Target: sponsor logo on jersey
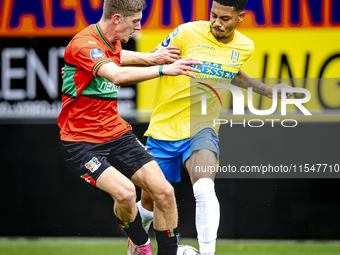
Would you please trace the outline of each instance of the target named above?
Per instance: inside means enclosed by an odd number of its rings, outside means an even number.
[[[161,45],[164,47],[167,47],[170,43],[171,39],[169,35],[162,43]]]
[[[85,167],[91,171],[92,173],[96,171],[101,165],[101,164],[97,158],[95,157],[93,157],[90,161],[85,164]]]
[[[162,42],[161,46],[162,45],[163,47],[167,47],[170,43],[171,40],[170,35]],[[179,32],[179,28],[178,27],[174,29],[172,33],[171,32],[172,37],[176,37]]]
[[[87,42],[90,44],[96,44],[96,42],[90,41]]]
[[[201,71],[202,72],[198,75],[208,75],[221,78],[233,80],[232,79],[238,74],[236,73],[225,70],[222,69],[222,64],[217,64],[217,63],[202,61],[203,65],[191,65],[191,67],[195,68]]]
[[[116,86],[115,84],[108,81],[104,81],[104,83],[103,81],[100,87],[100,89],[104,90],[109,91],[117,92],[119,90],[120,86]]]
[[[205,49],[215,50],[215,47],[205,46],[207,45],[199,45],[201,44],[197,45],[198,47],[207,48]]]
[[[92,49],[91,52],[91,57],[92,59],[96,59],[103,58],[104,57],[104,53],[99,49]]]

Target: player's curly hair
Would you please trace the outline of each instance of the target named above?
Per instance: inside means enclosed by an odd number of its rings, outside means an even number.
[[[146,7],[146,2],[143,0],[105,0],[104,2],[103,13],[103,17],[106,19],[111,19],[111,18],[114,14],[118,13],[125,17],[131,16],[140,11],[144,10]]]
[[[244,10],[247,3],[247,0],[212,0],[214,1],[221,5],[226,6],[234,7],[234,10],[237,11],[242,11]]]

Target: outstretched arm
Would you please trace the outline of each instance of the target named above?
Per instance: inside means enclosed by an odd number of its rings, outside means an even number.
[[[180,59],[179,56],[181,52],[177,47],[173,46],[169,46],[169,47],[159,49],[155,48],[154,50],[149,53],[142,53],[133,51],[123,50],[122,51],[122,65],[128,66],[127,65],[138,67],[136,66],[142,67],[156,65],[163,65],[167,64],[172,63]],[[64,73],[65,68],[63,66],[61,69],[62,80],[63,79]]]
[[[120,67],[112,62],[101,65],[98,70],[97,73],[98,76],[103,77],[107,79],[113,83],[118,86],[130,85],[139,82],[155,78],[161,75],[170,75],[168,76],[185,75],[194,78],[196,78],[194,74],[188,72],[188,71],[195,72],[199,73],[201,71],[190,66],[195,65],[203,65],[200,61],[194,58],[186,58],[177,61],[171,64],[162,66],[138,67]]]
[[[252,87],[254,92],[265,96],[269,98],[272,98],[272,88],[275,87],[277,88],[278,98],[281,98],[281,91],[282,87],[290,87],[289,85],[282,83],[272,86],[268,86],[261,82],[247,75],[241,70],[240,69],[238,73],[235,77],[231,82],[231,84],[247,89],[247,88]],[[286,97],[289,98],[293,95],[290,91],[289,93],[286,94]]]
[[[123,50],[122,53],[122,64],[125,65],[161,65],[170,63],[174,63],[175,61],[179,59],[179,54],[180,56],[181,52],[177,47],[173,46],[169,46],[169,47],[159,49],[155,51],[154,49],[151,53],[142,53],[133,51]]]

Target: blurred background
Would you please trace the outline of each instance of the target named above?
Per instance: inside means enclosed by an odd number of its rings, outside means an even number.
[[[59,147],[59,129],[55,121],[61,108],[61,90],[62,82],[60,74],[65,46],[75,34],[90,24],[98,22],[102,12],[102,0],[0,0],[0,156],[1,183],[0,187],[1,219],[0,236],[123,236],[112,213],[113,200],[103,192],[94,192],[91,187],[69,170],[61,159]],[[255,53],[242,69],[249,75],[268,83],[284,81],[294,86],[309,89],[313,98],[305,105],[314,115],[309,118],[303,118],[295,129],[265,127],[260,129],[245,128],[241,126],[233,128],[223,127],[223,142],[221,148],[223,158],[234,165],[271,164],[275,165],[295,163],[302,164],[340,164],[339,154],[340,106],[340,0],[248,0],[245,19],[239,26],[238,30],[253,40],[255,45]],[[307,178],[233,179],[225,178],[216,180],[216,192],[221,204],[221,223],[219,231],[219,238],[248,239],[340,239],[340,174],[330,178]],[[172,30],[182,23],[197,20],[209,20],[210,0],[146,0],[148,8],[143,12],[142,31],[122,47],[126,49],[149,52],[165,39]],[[122,88],[119,92],[119,110],[122,116],[133,125],[135,134],[145,143],[144,133],[157,98],[158,79]],[[194,200],[189,179],[186,172],[182,171],[183,182],[175,185],[179,214],[180,232],[183,237],[196,237],[194,222]],[[258,109],[267,109],[269,100],[254,94],[254,105]]]

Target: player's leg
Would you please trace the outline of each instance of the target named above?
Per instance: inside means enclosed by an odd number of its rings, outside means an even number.
[[[214,180],[216,171],[210,171],[217,167],[218,145],[217,147],[218,139],[211,129],[203,130],[193,137],[190,147],[191,153],[189,158],[184,157],[185,165],[188,170],[193,186],[193,191],[196,203],[196,217],[195,219],[198,236],[199,245],[201,254],[214,254],[215,250],[218,226],[219,226],[220,208],[218,200],[215,193],[215,189]]]
[[[108,159],[116,169],[120,169],[124,175],[133,181],[137,185],[148,192],[155,202],[155,221],[154,225],[158,244],[158,254],[176,254],[177,250],[177,211],[173,188],[165,179],[153,156],[131,132],[129,132],[116,139],[115,143],[111,148],[111,154]]]
[[[97,187],[111,195],[115,202],[114,205],[114,212],[119,220],[119,224],[122,229],[136,245],[142,246],[143,245],[148,245],[150,241],[146,233],[141,224],[141,220],[136,203],[135,197],[136,199],[135,186],[128,178],[111,166],[104,171],[98,178],[96,184]]]
[[[142,226],[146,232],[147,234],[154,218],[153,207],[153,202],[152,198],[148,195],[147,196],[149,197],[147,198],[151,200],[151,208],[152,209],[148,210],[142,207],[141,201],[138,201],[137,204],[138,210],[141,217],[141,220]],[[127,242],[127,246],[128,254],[130,254],[136,249],[136,245],[134,244],[130,238],[128,238]],[[147,193],[142,189],[142,195]]]
[[[169,182],[180,182],[180,173],[181,155],[190,145],[190,139],[186,139],[184,140],[171,142],[167,141],[159,140],[149,137],[147,141],[146,147],[152,154],[155,158],[165,177]],[[137,203],[141,215],[143,227],[148,230],[152,221],[153,217],[153,201],[149,194],[146,191],[142,190],[141,197],[141,201]]]
[[[205,176],[201,178],[195,174],[194,178],[190,178],[193,184],[193,191],[196,203],[196,215],[195,219],[196,229],[198,234],[199,248],[201,254],[214,254],[215,250],[218,226],[219,226],[220,210],[219,203],[217,198],[215,192],[214,178]],[[207,162],[200,159],[207,158],[207,152],[203,152],[204,150],[193,152],[190,158],[186,161],[186,165],[187,169],[190,169],[190,165],[196,165],[204,166]]]
[[[115,145],[116,141],[113,140],[108,142],[100,144],[89,143],[87,142],[71,142],[61,141],[61,150],[63,158],[69,167],[79,176],[96,189],[99,188],[109,193],[115,199],[114,211],[120,220],[121,226],[128,236],[133,239],[136,244],[149,246],[150,252],[145,254],[152,254],[152,249],[150,244],[147,244],[148,240],[148,236],[142,227],[140,218],[135,201],[135,188],[133,184],[129,179],[110,164],[108,160],[111,153],[111,147]],[[145,250],[145,246],[139,247]]]
[[[138,210],[135,201],[135,189],[134,184],[118,171],[112,167],[107,168],[97,179],[96,186],[100,189],[110,194],[115,201],[114,206],[114,212],[117,217],[121,220],[125,222],[132,222],[135,218],[137,214]]]
[[[158,245],[158,254],[171,254],[175,255],[177,251],[177,210],[173,187],[170,184],[165,178],[161,170],[155,161],[150,161],[144,165],[132,176],[131,180],[137,185],[146,191],[154,202],[154,228]]]
[[[149,229],[154,218],[153,207],[153,201],[151,197],[146,191],[142,190],[141,193],[141,200],[137,202],[137,206],[141,216],[142,220],[142,225],[146,232],[148,232]]]

